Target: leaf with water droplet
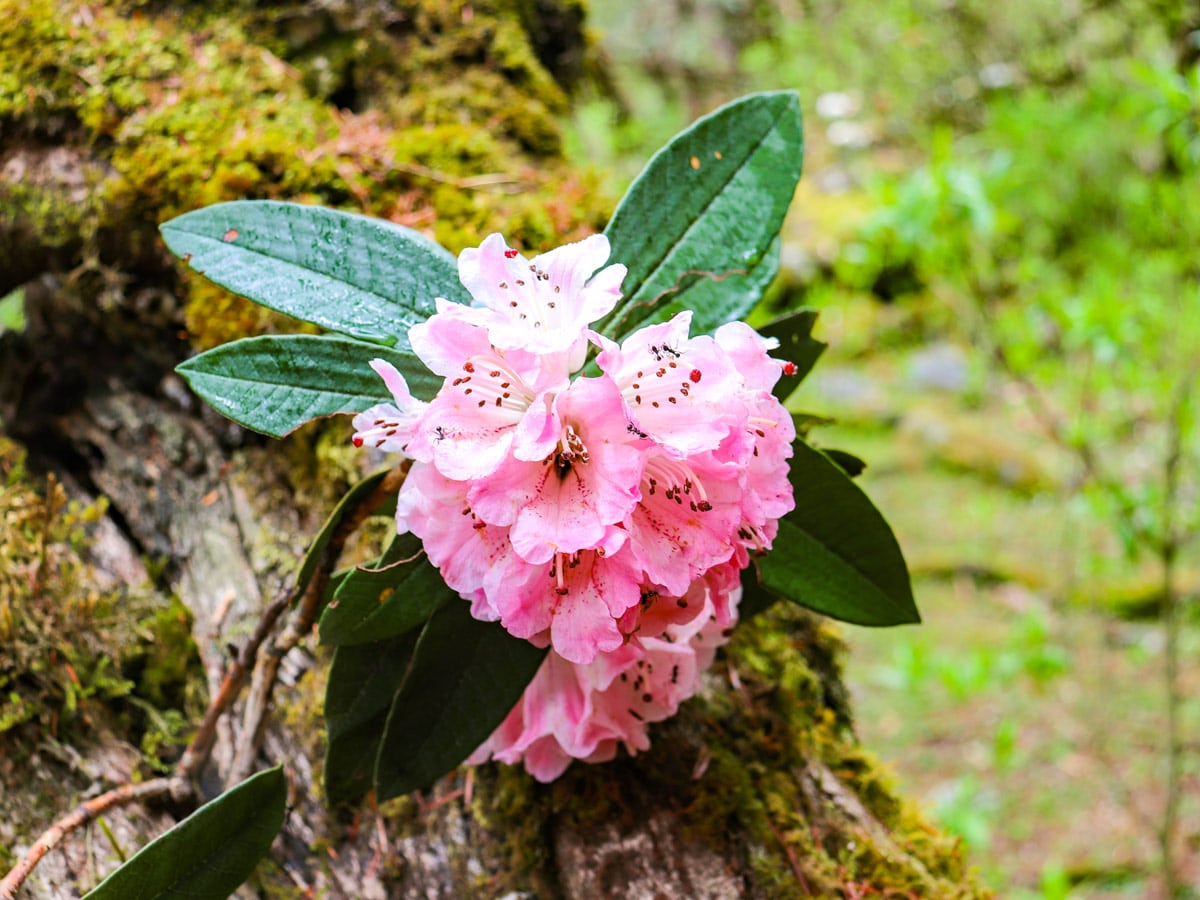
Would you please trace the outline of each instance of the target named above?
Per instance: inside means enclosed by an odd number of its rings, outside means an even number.
[[[665,321],[681,309],[694,309],[693,333],[704,333],[744,316],[758,301],[779,268],[779,232],[801,172],[803,143],[799,102],[795,92],[783,91],[745,96],[699,120],[657,153],[631,186],[605,231],[612,244],[611,261],[628,266],[623,298],[596,329],[617,341],[644,325]],[[702,165],[701,159],[720,158],[721,164]]]
[[[249,429],[280,438],[311,419],[338,414],[356,413],[393,398],[383,382],[369,367],[371,359],[383,358],[403,373],[414,396],[431,400],[442,383],[412,353],[333,335],[267,335],[224,344],[181,363],[177,369],[196,393],[223,414]]]
[[[161,226],[161,233],[169,248],[210,280],[264,306],[345,335],[407,350],[407,330],[433,313],[437,296],[465,303],[471,299],[459,281],[455,257],[416,231],[379,219],[313,206],[272,201],[237,201],[212,205],[177,217]]]

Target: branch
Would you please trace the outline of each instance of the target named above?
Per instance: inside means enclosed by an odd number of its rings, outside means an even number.
[[[345,516],[335,529],[321,557],[317,570],[283,631],[269,646],[266,653],[257,660],[243,716],[242,739],[236,751],[229,777],[235,783],[249,776],[263,741],[273,690],[282,659],[312,630],[329,577],[349,537],[360,527],[364,520],[390,496],[398,491],[410,467],[406,461],[389,472],[372,492],[362,498]]]
[[[696,282],[685,282],[686,277],[693,276],[708,278],[717,283],[722,282],[733,276],[750,276],[751,270],[743,268],[734,268],[722,272],[718,272],[696,269],[685,270],[680,273],[673,284],[665,288],[653,297],[649,299],[630,304],[608,325],[611,331],[624,324],[630,313],[635,309],[643,308],[654,309],[658,307],[661,301],[672,295],[680,293]]]
[[[137,784],[127,784],[80,804],[68,814],[60,819],[42,834],[18,864],[0,882],[0,900],[13,900],[21,886],[44,856],[62,842],[71,832],[93,821],[110,809],[131,803],[170,796],[179,801],[191,794],[191,787],[187,779],[172,775]]]
[[[1176,582],[1176,564],[1180,536],[1176,533],[1175,504],[1179,485],[1180,467],[1184,454],[1184,423],[1190,388],[1195,381],[1197,365],[1182,380],[1169,418],[1170,430],[1167,456],[1164,462],[1164,494],[1162,518],[1162,541],[1159,549],[1162,583],[1165,669],[1164,673],[1167,714],[1167,754],[1166,793],[1159,835],[1162,872],[1165,885],[1164,893],[1169,899],[1177,896],[1180,883],[1174,846],[1179,814],[1179,794],[1183,770],[1184,754],[1180,720],[1184,697],[1180,682],[1180,607]]]
[[[196,733],[177,765],[175,775],[179,777],[194,778],[207,761],[216,737],[216,728],[220,719],[239,695],[247,674],[254,668],[259,649],[273,629],[279,617],[290,605],[292,594],[290,590],[279,595],[263,613],[252,636],[243,647],[226,673],[217,694],[212,700]]]

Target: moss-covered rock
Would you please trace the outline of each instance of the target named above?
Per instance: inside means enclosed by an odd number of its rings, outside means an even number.
[[[76,772],[88,770],[80,761],[93,745],[111,744],[114,733],[142,749],[146,772],[154,770],[163,755],[173,754],[191,719],[201,711],[197,687],[198,665],[188,612],[177,600],[164,604],[144,584],[113,585],[91,558],[95,531],[109,504],[72,500],[54,475],[34,476],[25,467],[25,450],[0,434],[0,647],[0,821],[15,824],[43,820],[68,805],[72,786],[64,782],[56,763],[36,763],[39,753]],[[0,869],[11,863],[4,846],[11,835],[0,835]]]
[[[991,896],[967,868],[960,842],[939,832],[897,792],[885,770],[858,744],[840,684],[840,642],[832,625],[792,607],[778,607],[738,627],[701,695],[685,705],[677,717],[652,729],[652,748],[645,754],[603,765],[576,764],[554,783],[542,786],[519,769],[489,763],[438,787],[434,798],[418,803],[409,798],[387,805],[388,831],[398,842],[393,865],[402,870],[404,842],[423,834],[458,834],[462,840],[448,843],[452,870],[456,852],[463,857],[455,881],[462,896],[497,896],[515,891],[537,896],[850,897],[863,895],[974,898]]]
[[[503,3],[393,3],[363,11],[303,5],[155,12],[50,0],[0,0],[0,13],[10,25],[0,37],[0,125],[8,137],[0,147],[0,160],[36,177],[10,180],[3,189],[9,219],[21,223],[23,241],[61,249],[117,271],[163,259],[155,228],[162,221],[199,206],[236,198],[274,198],[317,203],[377,215],[424,230],[455,252],[497,229],[531,249],[543,249],[601,226],[611,205],[595,194],[594,181],[569,173],[559,154],[561,136],[556,117],[566,111],[566,92],[541,65],[515,11]],[[189,277],[185,321],[195,346],[206,347],[243,334],[278,328],[282,321]],[[38,149],[61,142],[86,150],[49,172]],[[322,81],[319,73],[345,70]]]

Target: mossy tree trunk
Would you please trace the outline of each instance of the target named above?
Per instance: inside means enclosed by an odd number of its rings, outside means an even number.
[[[339,425],[314,426],[269,445],[199,407],[170,369],[192,349],[250,333],[295,327],[180,272],[157,240],[156,223],[203,204],[246,196],[304,200],[381,215],[425,230],[454,251],[497,229],[532,250],[548,247],[602,226],[608,209],[589,178],[570,171],[561,158],[558,125],[574,81],[591,65],[580,0],[239,3],[170,7],[157,3],[0,2],[0,292],[23,290],[26,325],[0,336],[0,428],[27,449],[29,473],[17,478],[0,442],[7,517],[48,471],[79,497],[106,496],[110,504],[84,544],[64,542],[77,576],[131,609],[186,607],[194,646],[178,634],[179,616],[151,617],[108,649],[134,695],[66,701],[49,688],[37,695],[55,708],[0,731],[0,862],[5,864],[69,803],[170,760],[160,741],[168,705],[194,716],[198,694],[214,689],[225,664],[358,464]],[[321,797],[320,702],[328,654],[312,643],[289,655],[262,761],[284,761],[294,793],[284,833],[253,888],[271,896],[452,897],[520,892],[537,897],[972,896],[979,894],[952,840],[932,829],[892,791],[854,738],[834,631],[812,616],[779,609],[741,627],[712,674],[707,692],[657,730],[650,753],[604,766],[575,766],[554,785],[540,786],[519,772],[490,766],[451,775],[429,795],[372,808],[326,810]],[[87,887],[126,853],[186,809],[126,810],[109,818],[112,842],[92,830],[77,835],[34,874],[33,895],[65,895]],[[3,600],[19,614],[40,603],[58,616],[78,584],[38,563],[36,589]],[[223,731],[200,789],[220,791],[239,732],[236,713]],[[175,693],[145,699],[172,658],[184,671]]]

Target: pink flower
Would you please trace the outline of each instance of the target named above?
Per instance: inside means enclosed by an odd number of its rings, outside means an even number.
[[[598,654],[618,649],[626,641],[618,622],[641,599],[641,575],[628,553],[620,550],[626,536],[614,527],[609,533],[608,544],[619,549],[608,550],[603,546],[596,549],[557,554],[545,564],[528,564],[513,554],[506,566],[493,568],[484,579],[483,591],[505,628],[515,636],[540,640],[547,638],[557,653],[572,663],[591,663]]]
[[[693,580],[707,569],[728,559],[733,551],[732,537],[736,532],[740,519],[738,473],[704,459],[676,460],[658,447],[647,451],[641,486],[641,500],[623,523],[629,537],[630,553],[645,573],[648,582],[663,587],[670,594],[683,594]]]
[[[413,430],[413,440],[404,452],[418,461],[433,462],[445,477],[460,479],[482,478],[493,474],[514,451],[532,459],[544,454],[554,442],[549,402],[555,391],[568,385],[565,375],[557,379],[542,374],[537,359],[519,351],[502,355],[492,347],[485,330],[463,319],[460,307],[446,303],[440,312],[409,331],[413,349],[431,370],[447,379],[437,397],[421,410],[421,417]]]
[[[602,348],[596,363],[616,383],[627,403],[632,427],[679,457],[715,448],[734,424],[740,413],[736,401],[736,388],[742,380],[726,354],[711,336],[688,337],[692,311],[682,311],[667,323],[643,328],[628,337],[620,346],[598,335],[593,338]]]
[[[607,760],[623,745],[631,752],[647,748],[646,724],[667,717],[695,690],[722,634],[735,620],[740,574],[751,553],[767,549],[792,500],[787,464],[795,431],[790,416],[770,393],[785,364],[767,356],[773,345],[739,322],[724,326],[712,336],[690,336],[691,312],[631,334],[619,345],[588,329],[617,302],[624,266],[608,265],[608,240],[597,235],[527,261],[495,234],[460,256],[460,276],[478,304],[470,307],[438,300],[436,313],[409,333],[414,352],[445,382],[430,404],[413,400],[399,372],[384,363],[373,364],[395,399],[355,417],[355,443],[405,453],[414,461],[397,503],[397,528],[416,534],[448,585],[472,603],[472,615],[552,650],[524,700],[479,753],[525,764],[539,778],[553,778],[573,759]],[[592,344],[597,345],[599,376],[577,375]]]
[[[404,377],[390,363],[376,358],[370,364],[392,394],[396,404],[378,404],[355,416],[352,422],[355,431],[353,442],[356,447],[368,446],[390,452],[403,452],[411,438],[426,404],[412,397]]]
[[[727,639],[728,629],[715,618],[716,608],[705,584],[698,584],[697,613],[688,622],[668,628],[661,636],[637,638],[610,652],[602,653],[586,665],[573,664],[552,650],[517,705],[487,741],[466,762],[474,765],[491,758],[513,765],[523,761],[527,771],[541,782],[553,781],[576,759],[597,762],[612,760],[622,745],[631,755],[649,748],[648,725],[675,715],[680,704],[700,690],[702,673],[710,666],[716,650]],[[740,587],[719,601],[735,615]]]
[[[607,378],[580,378],[555,396],[548,418],[553,444],[541,444],[529,460],[515,454],[489,478],[476,481],[469,494],[473,508],[487,523],[511,526],[510,538],[519,557],[531,563],[547,562],[557,553],[571,553],[600,546],[610,527],[623,521],[638,501],[644,455],[632,444],[620,395]]]
[[[594,235],[576,243],[565,245],[527,261],[519,252],[508,248],[501,234],[492,234],[476,249],[465,249],[459,257],[459,278],[482,308],[472,307],[465,313],[470,320],[486,328],[491,342],[501,351],[522,350],[561,361],[564,372],[575,372],[583,363],[587,345],[585,328],[608,313],[620,297],[620,284],[626,273],[625,265],[603,266],[611,251],[605,235]]]
[[[423,547],[430,560],[439,570],[447,585],[472,602],[472,613],[478,620],[493,621],[500,618],[499,612],[490,604],[482,588],[483,580],[489,571],[508,565],[512,552],[506,529],[487,525],[475,516],[465,498],[469,483],[444,478],[434,466],[414,464],[408,473],[397,503],[396,519],[398,532],[410,532],[422,538]]]

